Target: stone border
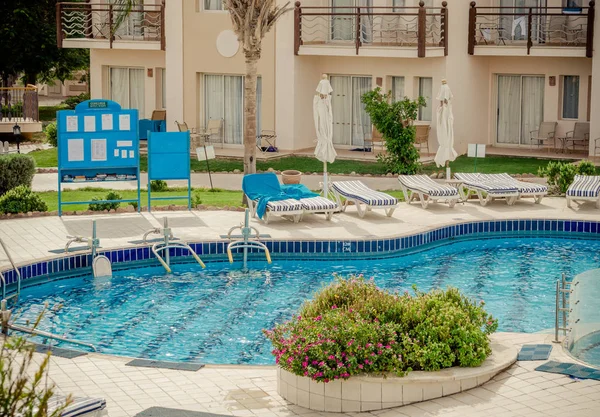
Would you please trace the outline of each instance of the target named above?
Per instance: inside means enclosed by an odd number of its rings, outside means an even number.
[[[492,355],[478,368],[460,368],[456,367],[434,372],[414,371],[403,377],[376,377],[364,376],[352,377],[347,380],[338,380],[327,383],[317,383],[309,378],[295,375],[278,367],[277,393],[290,403],[315,411],[338,412],[361,412],[385,409],[447,396],[480,386],[516,362],[518,351],[513,345],[502,342],[500,337],[491,335]]]

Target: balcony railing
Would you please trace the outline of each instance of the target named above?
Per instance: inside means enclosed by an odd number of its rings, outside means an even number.
[[[64,40],[82,40],[91,39],[108,41],[109,48],[113,49],[113,44],[118,41],[143,42],[160,42],[160,49],[165,50],[165,36],[164,31],[165,11],[164,0],[159,4],[143,4],[133,7],[127,14],[124,6],[102,3],[89,3],[61,2],[56,4],[57,38],[58,47],[63,47]]]
[[[26,87],[18,87],[0,88],[0,123],[35,122],[39,122],[38,99],[38,94],[36,86],[28,86]]]
[[[442,8],[433,8],[425,7],[422,0],[418,7],[302,7],[300,2],[295,2],[295,52],[297,56],[302,45],[355,46],[357,56],[360,48],[372,46],[403,47],[416,47],[418,51],[418,57],[425,57],[427,47],[443,47],[445,56],[448,51],[448,16],[447,1],[442,2]]]
[[[474,55],[476,45],[485,45],[522,47],[527,49],[527,55],[531,54],[532,48],[557,47],[585,47],[585,56],[591,58],[593,54],[593,36],[595,13],[595,2],[591,1],[588,7],[572,8],[550,7],[477,7],[476,1],[470,3],[468,53]]]

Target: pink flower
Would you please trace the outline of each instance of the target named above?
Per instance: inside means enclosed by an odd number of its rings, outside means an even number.
[[[296,318],[299,320],[303,319],[302,318],[300,315]]]
[[[389,344],[384,347],[387,349],[391,349],[391,347]]]
[[[333,360],[335,359],[335,356],[334,355],[330,355],[328,358],[328,359]]]
[[[318,365],[318,361],[314,360],[312,361],[312,365]]]
[[[354,341],[349,341],[347,344],[347,346],[352,346],[353,342]]]
[[[375,356],[377,355],[373,352],[372,351],[371,356]]]
[[[323,361],[322,361],[317,364],[320,366],[325,366],[325,362]]]
[[[366,346],[366,348],[368,348],[372,346],[372,344],[371,343],[367,343]]]
[[[308,376],[309,375],[308,371],[305,371],[304,374],[304,376]]]
[[[337,307],[338,306],[334,305],[330,308],[333,310],[337,309]]]
[[[359,364],[358,367],[359,369],[363,369],[363,365]]]
[[[322,317],[320,315],[318,316],[313,320],[316,321],[321,321]]]
[[[381,348],[383,346],[382,343],[378,343],[377,346],[379,348]]]
[[[306,362],[302,362],[302,364],[303,368],[307,368],[308,366],[308,362],[304,361]]]

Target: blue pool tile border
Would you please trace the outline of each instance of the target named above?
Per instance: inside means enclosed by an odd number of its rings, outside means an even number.
[[[474,237],[491,238],[501,236],[536,236],[536,231],[542,235],[549,232],[561,233],[566,236],[576,233],[578,237],[587,237],[600,236],[600,222],[592,221],[549,219],[519,219],[515,220],[498,220],[467,222],[445,226],[408,236],[385,238],[373,238],[330,240],[264,240],[263,242],[272,254],[279,255],[283,258],[291,256],[311,255],[332,258],[346,258],[360,255],[368,257],[396,254],[406,251],[414,250],[420,247],[462,237]],[[51,259],[18,267],[23,282],[28,280],[64,276],[75,276],[89,273],[92,262],[91,254],[87,253]],[[103,250],[97,252],[108,257],[117,268],[143,261],[151,261],[156,259],[150,247],[137,247]],[[210,257],[225,256],[228,240],[188,243],[199,256]],[[17,275],[13,269],[4,269],[2,273],[7,285],[17,284]],[[187,257],[186,251],[179,248],[170,248],[169,253],[172,258]],[[250,253],[257,253],[258,249],[252,249]]]

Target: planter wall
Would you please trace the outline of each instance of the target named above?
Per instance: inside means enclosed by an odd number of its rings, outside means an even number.
[[[492,345],[493,354],[478,368],[451,368],[436,372],[411,372],[405,377],[387,377],[356,376],[344,381],[338,380],[327,383],[317,383],[309,378],[295,375],[278,367],[278,393],[289,402],[316,411],[343,412],[360,412],[378,410],[400,406],[450,395],[480,386],[511,365],[516,361],[517,350],[514,346],[501,343],[495,336]]]

